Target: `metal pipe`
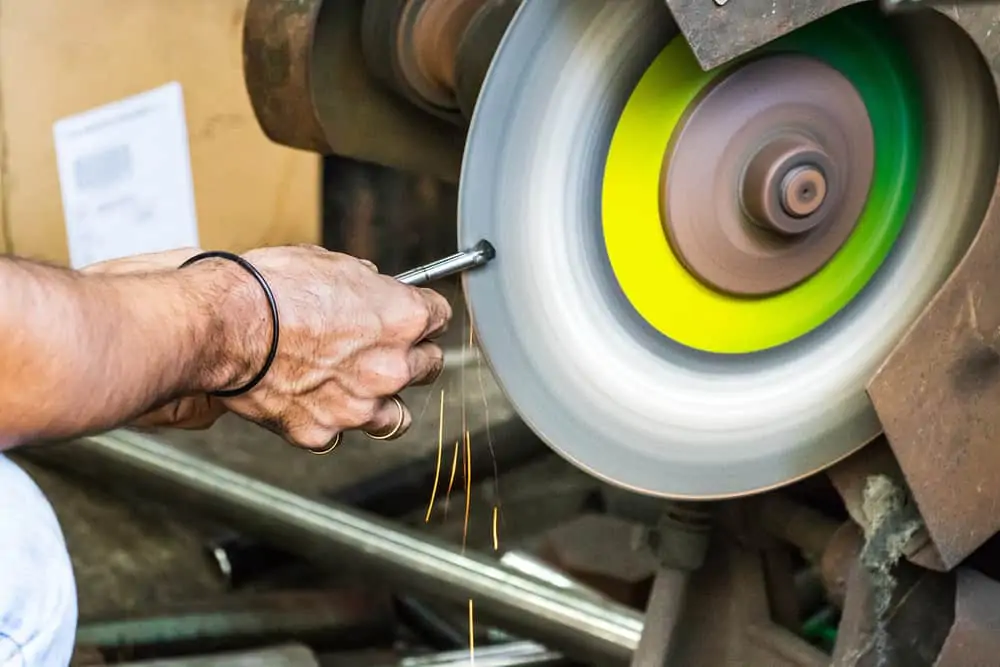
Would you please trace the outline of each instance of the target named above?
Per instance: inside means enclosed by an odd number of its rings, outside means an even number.
[[[404,658],[397,667],[466,667],[471,664],[481,667],[555,667],[568,664],[565,658],[554,651],[533,642],[516,642],[508,644],[474,649],[474,664],[470,659],[470,653],[468,649],[417,657]]]
[[[158,609],[144,609],[125,618],[92,619],[81,622],[76,635],[78,644],[99,649],[105,653],[126,654],[134,660],[234,650],[295,641],[316,648],[335,648],[341,650],[391,644],[395,628],[393,609],[388,595],[370,590],[346,590],[340,591],[254,593],[200,601],[183,605],[172,605]]]
[[[386,518],[399,518],[427,501],[428,489],[433,487],[438,467],[436,451],[424,457],[406,462],[332,492],[322,492],[323,498]],[[473,485],[548,455],[550,451],[520,419],[509,419],[471,436],[471,477]],[[211,540],[205,547],[210,560],[232,587],[239,587],[302,561],[278,546],[266,544],[232,532],[228,532]]]
[[[317,660],[311,651],[304,646],[293,644],[283,647],[270,648],[247,652],[208,655],[197,657],[190,656],[176,659],[121,663],[118,667],[319,667]]]
[[[314,501],[187,454],[147,436],[123,430],[66,444],[26,448],[33,459],[99,479],[104,487],[123,483],[127,489],[169,500],[171,507],[185,504],[196,509],[199,515],[224,521],[246,533],[279,544],[314,561],[318,566],[342,572],[352,566],[373,572],[403,588],[446,601],[466,604],[472,598],[478,618],[495,623],[524,637],[539,640],[569,656],[586,659],[590,664],[625,665],[637,646],[642,629],[642,616],[632,609],[609,602],[596,602],[523,576],[485,556],[462,552],[428,536],[415,534],[385,520],[331,504]]]
[[[598,602],[610,599],[599,591],[589,587],[563,573],[542,560],[529,553],[517,550],[512,550],[503,554],[500,559],[501,564],[527,576],[546,583],[556,588],[582,596],[587,597]]]

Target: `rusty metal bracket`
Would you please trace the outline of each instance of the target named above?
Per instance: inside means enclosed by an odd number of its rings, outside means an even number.
[[[422,172],[450,182],[457,182],[466,130],[422,112],[381,85],[366,68],[361,48],[360,25],[364,0],[249,0],[245,17],[243,49],[245,82],[256,117],[265,134],[276,143],[324,154],[335,154],[396,168]]]
[[[875,576],[859,561],[854,564],[848,579],[846,598],[831,667],[886,667],[898,665],[909,667],[932,667],[936,661],[954,617],[955,583],[953,574],[925,571],[904,561],[898,567]],[[950,665],[970,665],[979,663],[955,662]]]
[[[973,570],[963,568],[957,571],[957,584],[954,622],[945,640],[934,667],[949,667],[957,665],[984,665],[995,664],[1000,653],[1000,583]]]
[[[929,572],[904,562],[893,572],[894,588],[890,591],[877,584],[858,562],[850,573],[846,599],[831,667],[877,667],[881,665],[905,665],[909,667],[944,667],[994,665],[1000,652],[1000,583],[974,570],[963,567],[951,573]]]
[[[873,528],[871,518],[864,510],[864,490],[873,478],[882,477],[901,489],[907,488],[904,475],[885,438],[880,438],[828,470],[827,475],[840,495],[852,520],[867,533]],[[902,553],[910,562],[928,569],[943,571],[947,569],[928,534],[925,526],[921,526],[902,547]]]
[[[740,0],[736,1],[718,0],[665,0],[676,22],[702,68],[706,71],[742,56],[782,36],[843,8],[864,0],[787,0],[780,2],[769,0]],[[950,12],[957,7],[996,4],[996,0],[880,0],[880,7],[888,13],[933,7]]]
[[[740,546],[730,537],[718,531],[707,554],[704,566],[692,575],[689,586],[691,594],[686,598],[670,665],[767,665],[771,667],[827,667],[830,658],[772,621],[766,588],[763,561],[760,552]],[[665,631],[672,626],[665,624]]]
[[[944,568],[952,569],[1000,529],[1000,483],[1000,451],[995,444],[1000,428],[1000,307],[992,292],[1000,282],[1000,189],[995,187],[980,229],[965,257],[871,380],[867,389]],[[1000,33],[991,29],[998,10],[987,5],[951,5],[946,14],[970,36],[990,66],[994,84],[1000,68]],[[996,179],[996,174],[984,174],[985,178]]]
[[[705,0],[666,0],[668,7],[701,67],[707,71],[739,57],[784,35],[861,0],[785,0],[781,2],[770,0],[743,0],[724,2]]]

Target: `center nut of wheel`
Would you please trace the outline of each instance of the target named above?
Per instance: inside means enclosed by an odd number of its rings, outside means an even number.
[[[838,201],[840,194],[837,189],[836,170],[829,156],[807,137],[789,134],[775,139],[763,146],[748,162],[742,178],[741,197],[744,211],[752,221],[763,229],[787,236],[792,236],[807,233],[820,225],[831,208],[822,206],[829,196],[831,202]]]
[[[814,275],[834,256],[852,232],[866,202],[874,170],[874,137],[864,102],[849,81],[834,68],[807,56],[782,54],[763,57],[735,69],[704,91],[689,107],[666,152],[661,177],[661,219],[674,252],[691,274],[713,289],[740,296],[764,296],[786,290]]]

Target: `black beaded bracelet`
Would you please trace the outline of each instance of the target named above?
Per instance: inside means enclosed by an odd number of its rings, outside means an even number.
[[[237,264],[253,276],[264,291],[271,312],[272,324],[272,337],[271,346],[262,368],[251,380],[241,387],[235,389],[212,392],[213,397],[233,397],[247,392],[254,388],[266,375],[275,359],[277,353],[280,328],[278,310],[274,294],[269,284],[256,267],[244,258],[236,254],[224,251],[210,251],[201,253],[190,258],[180,265],[181,269],[203,260],[210,259],[223,259],[231,261]]]

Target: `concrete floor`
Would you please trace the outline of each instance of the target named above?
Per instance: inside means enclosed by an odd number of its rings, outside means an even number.
[[[76,571],[82,619],[128,616],[129,612],[182,603],[222,593],[225,587],[203,552],[203,539],[217,530],[154,502],[123,501],[93,486],[86,486],[20,459],[21,463],[46,493],[60,518]],[[158,436],[187,451],[208,458],[268,482],[307,495],[341,487],[403,462],[426,455],[437,448],[441,389],[445,390],[445,443],[452,443],[461,436],[463,407],[470,430],[475,431],[489,420],[507,419],[513,412],[478,354],[461,344],[466,335],[459,314],[445,341],[449,366],[433,387],[409,389],[403,396],[415,416],[413,427],[402,439],[387,443],[375,442],[351,433],[334,455],[318,458],[289,446],[280,437],[230,415],[211,429],[202,432],[162,431]],[[584,495],[594,489],[595,482],[553,455],[503,481],[504,529],[512,537],[530,533],[575,511]],[[493,483],[474,492],[472,542],[482,544],[488,543]],[[446,536],[460,537],[461,530],[454,520],[437,529]]]

